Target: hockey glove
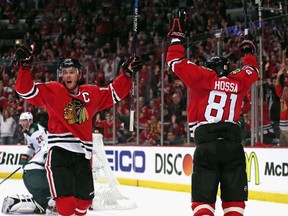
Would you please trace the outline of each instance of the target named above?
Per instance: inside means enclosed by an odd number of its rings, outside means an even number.
[[[20,158],[19,165],[22,165],[23,169],[24,167],[28,162],[29,160],[29,156],[26,154],[21,154]]]
[[[131,56],[128,60],[123,63],[121,67],[122,67],[122,71],[123,70],[125,75],[129,77],[132,77],[133,73],[136,74],[140,69],[141,71],[142,65],[142,61],[140,57],[138,56]]]
[[[183,10],[181,10],[181,11],[177,9],[172,12],[172,15],[170,25],[171,26],[170,29],[169,34],[168,32],[167,37],[171,39],[176,38],[182,41],[185,39],[186,18],[186,12]]]
[[[32,62],[33,56],[33,50],[34,52],[33,46],[31,46],[27,44],[22,44],[16,49],[15,53],[16,59],[18,62],[19,66],[27,67],[31,67],[30,66]]]
[[[256,50],[254,43],[250,40],[246,40],[248,39],[244,40],[240,43],[239,48],[239,49],[244,55],[249,54],[254,54]]]

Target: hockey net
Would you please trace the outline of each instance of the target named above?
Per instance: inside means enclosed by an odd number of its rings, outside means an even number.
[[[105,153],[102,134],[98,133],[93,133],[93,144],[92,165],[92,169],[94,181],[95,195],[92,206],[92,210],[100,210],[121,209],[125,209],[136,208],[137,206],[135,202],[127,197],[123,196],[121,192],[119,187],[120,185],[118,181],[114,175],[112,170],[109,164]]]

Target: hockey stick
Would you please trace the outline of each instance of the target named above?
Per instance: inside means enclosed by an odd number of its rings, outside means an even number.
[[[135,92],[135,73],[133,73],[132,78],[132,83],[130,99],[130,118],[129,131],[133,131],[134,127],[134,116],[135,108],[134,104]],[[138,22],[138,0],[135,0],[134,14],[133,27],[133,37],[132,46],[132,50],[134,57],[136,54],[137,34]]]
[[[248,16],[247,9],[247,5],[245,0],[242,0],[242,3],[244,11],[244,36],[245,40],[248,35]]]
[[[256,40],[256,36],[258,36],[258,33],[251,18],[248,14],[247,9],[247,4],[246,0],[242,0],[243,7],[244,11],[244,39],[248,39],[253,41]]]
[[[17,169],[10,174],[4,179],[0,182],[0,185],[5,181],[11,177],[13,175],[19,170],[23,167],[18,167]]]

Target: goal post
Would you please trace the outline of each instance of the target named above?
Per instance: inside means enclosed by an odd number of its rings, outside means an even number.
[[[109,164],[105,153],[103,141],[103,137],[101,133],[93,133],[93,141],[92,164],[92,170],[94,182],[95,196],[93,200],[92,210],[100,210],[123,209],[127,209],[136,208],[137,204],[132,200],[125,196],[121,193],[119,188],[120,184],[114,174]]]

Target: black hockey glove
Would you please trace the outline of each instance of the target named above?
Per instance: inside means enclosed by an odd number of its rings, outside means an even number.
[[[239,49],[244,55],[249,54],[254,54],[256,50],[254,43],[250,40],[246,40],[248,39],[244,40],[240,43],[239,48]]]
[[[172,15],[170,23],[170,30],[168,34],[167,33],[167,37],[171,39],[176,38],[177,38],[181,41],[183,41],[185,39],[186,21],[186,12],[183,10],[181,10],[181,11],[177,9],[172,12]]]
[[[121,67],[124,72],[125,75],[129,77],[132,77],[132,75],[137,73],[140,69],[141,71],[142,65],[142,61],[140,57],[138,56],[131,56],[128,60],[123,63]]]
[[[31,64],[33,59],[33,50],[34,52],[33,46],[31,46],[28,44],[22,44],[16,49],[15,54],[17,62],[18,60],[18,65],[21,66],[26,67],[30,67]]]

